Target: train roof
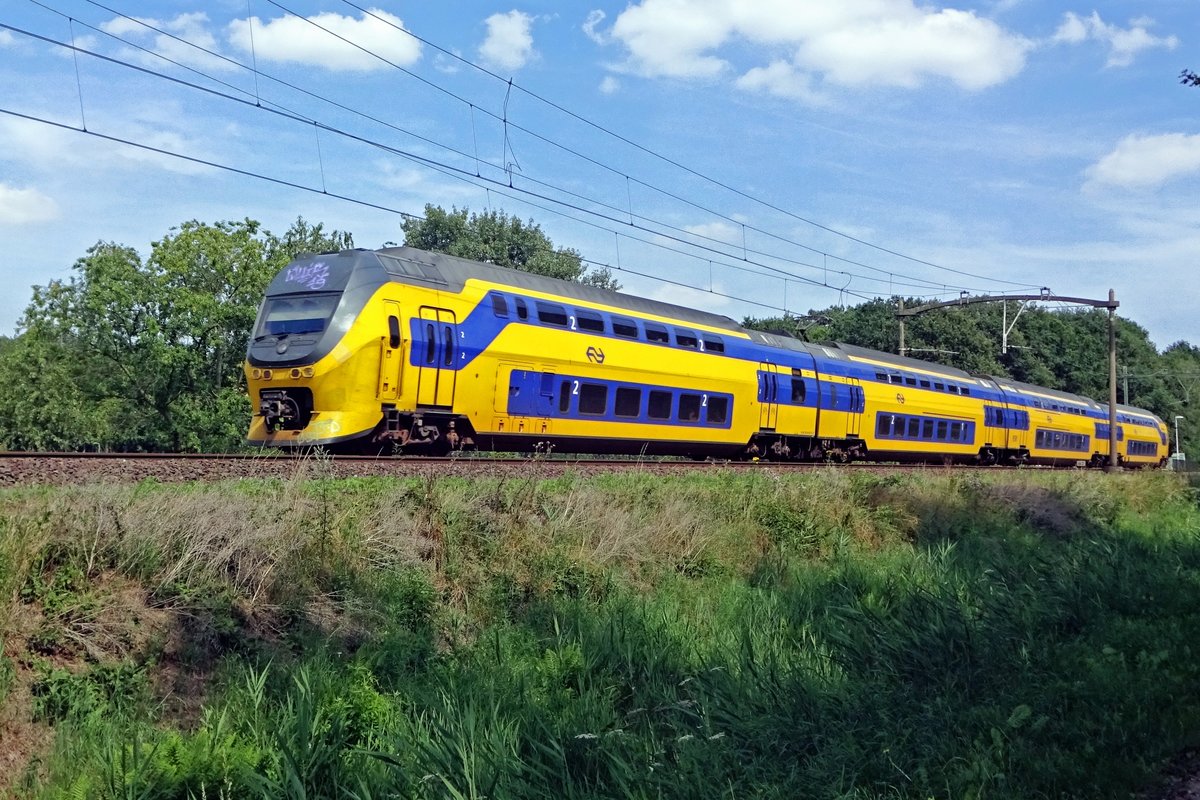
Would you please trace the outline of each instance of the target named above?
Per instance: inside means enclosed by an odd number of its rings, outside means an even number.
[[[631,311],[662,316],[706,326],[734,331],[742,331],[741,326],[729,317],[615,291],[434,252],[408,247],[396,247],[375,251],[386,269],[395,279],[404,281],[406,277],[422,283],[429,282],[411,274],[402,265],[400,275],[387,263],[393,259],[412,266],[425,275],[437,273],[450,290],[460,290],[468,280],[479,279],[503,285],[613,306]]]

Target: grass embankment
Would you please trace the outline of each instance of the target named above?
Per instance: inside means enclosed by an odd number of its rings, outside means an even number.
[[[0,669],[0,768],[17,796],[126,798],[479,798],[596,797],[1113,798],[1146,786],[1165,758],[1200,742],[1200,515],[1190,491],[1172,476],[1041,473],[774,476],[765,472],[671,477],[640,475],[544,480],[324,480],[6,491],[0,494],[0,591],[4,638]]]

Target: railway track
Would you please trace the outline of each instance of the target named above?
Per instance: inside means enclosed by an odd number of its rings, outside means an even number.
[[[446,457],[401,457],[298,455],[272,451],[265,454],[70,453],[49,452],[0,452],[0,486],[138,482],[149,479],[163,482],[210,481],[251,478],[394,477],[452,476],[469,477],[553,477],[567,473],[597,474],[632,470],[664,474],[716,470],[758,470],[797,471],[829,469],[830,465],[817,463],[696,461],[644,459],[599,459],[555,457],[493,457],[489,455]],[[881,471],[908,469],[946,469],[940,465],[905,466],[858,462],[837,467],[845,469]],[[964,465],[955,469],[982,469]]]

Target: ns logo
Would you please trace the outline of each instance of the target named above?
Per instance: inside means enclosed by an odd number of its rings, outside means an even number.
[[[605,360],[605,355],[603,350],[594,346],[590,346],[587,348],[586,355],[587,359],[592,362],[598,364],[603,364]]]

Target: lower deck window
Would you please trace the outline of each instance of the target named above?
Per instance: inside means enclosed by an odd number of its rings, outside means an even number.
[[[651,419],[665,420],[670,418],[671,414],[672,396],[670,392],[653,390],[649,392],[648,415]]]
[[[579,414],[602,415],[606,412],[608,387],[601,384],[582,383],[580,387]]]
[[[619,417],[632,418],[639,417],[641,401],[641,389],[627,387],[617,387],[615,395],[614,414]]]
[[[728,399],[724,397],[709,397],[707,405],[707,416],[706,421],[711,424],[724,424],[728,417]]]
[[[679,410],[678,419],[685,422],[698,421],[700,417],[701,399],[701,395],[685,393],[680,395],[679,402]]]

